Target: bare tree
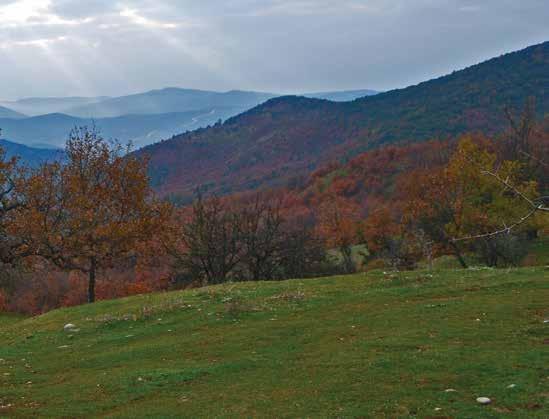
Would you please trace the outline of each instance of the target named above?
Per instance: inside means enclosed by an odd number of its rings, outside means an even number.
[[[242,257],[241,228],[241,221],[238,215],[228,210],[220,199],[215,196],[206,200],[199,194],[193,205],[190,218],[182,220],[182,228],[178,236],[165,245],[168,252],[175,260],[177,268],[184,271],[192,278],[201,280],[202,285],[221,283],[227,281]]]
[[[252,198],[229,202],[216,197],[205,199],[199,194],[188,214],[183,209],[177,227],[163,243],[168,254],[172,256],[179,278],[187,282],[200,281],[201,285],[215,284],[233,280],[241,281],[252,280],[275,280],[298,276],[306,276],[313,271],[321,271],[320,265],[325,259],[325,254],[320,241],[313,238],[311,230],[304,227],[296,229],[289,226],[282,214],[280,203],[277,199],[259,193]]]
[[[242,229],[241,239],[243,255],[242,262],[245,278],[253,280],[270,280],[275,278],[279,267],[286,239],[283,229],[284,220],[281,214],[280,203],[275,200],[264,199],[260,194],[256,194],[251,204],[242,209],[240,216]]]

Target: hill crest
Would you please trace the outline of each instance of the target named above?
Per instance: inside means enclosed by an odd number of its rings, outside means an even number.
[[[387,144],[412,142],[456,136],[466,132],[480,131],[488,135],[496,134],[506,128],[504,107],[520,109],[528,97],[536,97],[540,115],[547,111],[549,104],[549,41],[520,51],[503,55],[445,76],[402,89],[387,92],[349,102],[332,102],[295,96],[273,98],[260,105],[226,121],[223,125],[188,133],[148,147],[141,152],[150,156],[151,177],[156,188],[162,195],[175,194],[188,199],[197,186],[220,194],[282,184],[293,178],[298,177],[331,160],[346,160],[364,151]]]

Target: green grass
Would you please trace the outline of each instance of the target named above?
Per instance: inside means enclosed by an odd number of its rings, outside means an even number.
[[[485,270],[413,272],[393,276],[379,272],[324,279],[263,283],[230,284],[198,290],[143,296],[52,312],[37,318],[0,320],[0,414],[9,417],[355,417],[500,417],[547,418],[549,414],[549,323],[549,270],[545,268],[524,268],[516,270]],[[63,324],[74,322],[81,330],[73,334],[63,332]],[[474,400],[481,395],[494,400],[490,406],[481,406]]]
[[[9,326],[13,324],[13,323],[23,319],[23,316],[14,315],[12,314],[0,313],[0,329],[1,331],[3,326]]]

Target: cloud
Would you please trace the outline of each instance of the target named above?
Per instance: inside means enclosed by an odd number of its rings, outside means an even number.
[[[514,49],[549,39],[549,3],[545,0],[357,0],[131,0],[0,0],[0,61],[3,67],[0,82],[0,97],[11,98],[31,95],[120,94],[171,85],[220,90],[235,88],[287,92],[355,88],[372,88],[387,89],[421,81]]]

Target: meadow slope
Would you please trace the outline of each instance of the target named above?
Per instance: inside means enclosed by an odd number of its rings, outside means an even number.
[[[329,417],[508,417],[540,418],[549,416],[549,322],[549,269],[541,267],[510,270],[475,269],[393,274],[380,272],[314,280],[232,284],[196,290],[149,295],[60,310],[30,319],[0,316],[0,416],[15,417]],[[81,330],[73,333],[63,332],[63,326],[71,321]],[[474,401],[479,396],[491,397],[492,405],[482,406]]]

